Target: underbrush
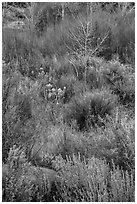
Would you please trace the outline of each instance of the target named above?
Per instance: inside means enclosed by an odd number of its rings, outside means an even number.
[[[79,81],[77,77],[73,75],[66,75],[62,74],[61,77],[55,76],[51,73],[45,74],[42,68],[35,81],[26,76],[22,76],[18,70],[17,64],[13,63],[13,62],[7,65],[3,63],[3,159],[11,146],[14,144],[21,144],[32,140],[40,134],[39,131],[45,127],[45,134],[47,134],[47,127],[67,125],[77,131],[90,131],[93,129],[104,128],[109,121],[109,117],[115,120],[115,112],[119,103],[123,103],[120,99],[119,93],[116,92],[110,81],[115,81],[115,86],[120,81],[122,88],[124,83],[126,83],[126,78],[130,73],[125,66],[111,62],[102,64],[98,73],[106,81],[101,89],[95,89],[93,85],[92,89],[85,81]],[[127,104],[125,98],[125,91],[122,96],[125,103],[125,110],[133,109],[134,105],[134,100],[129,101],[131,104],[128,109],[129,99]],[[129,83],[133,84],[133,79]],[[133,85],[131,91],[134,91]],[[109,67],[105,70],[105,66]],[[130,76],[133,76],[132,72]]]
[[[134,202],[135,198],[135,120],[134,112],[135,102],[134,44],[134,9],[128,11],[129,7],[118,7],[115,12],[110,9],[102,9],[97,3],[89,16],[83,12],[75,14],[80,10],[69,12],[70,4],[61,4],[50,10],[58,12],[57,8],[62,9],[67,5],[69,7],[65,11],[69,15],[61,18],[55,24],[49,20],[45,22],[43,30],[37,30],[42,24],[42,19],[36,19],[33,29],[19,30],[15,29],[3,28],[3,54],[2,71],[3,75],[2,84],[2,151],[3,170],[2,174],[3,184],[2,188],[3,192],[3,201],[8,202],[30,202],[34,201],[41,202],[47,202],[51,201],[62,202]],[[49,2],[47,10],[38,17],[47,20],[45,14],[51,5]],[[88,4],[83,4],[87,9]]]
[[[107,84],[109,84],[110,88],[113,92],[114,94],[118,95],[119,101],[124,105],[128,104],[130,106],[134,106],[135,100],[135,86],[134,73],[132,69],[132,67],[130,67],[122,65],[118,62],[114,61],[113,63],[113,61],[108,64],[108,69],[107,67],[102,71],[103,73],[103,77],[104,77]]]
[[[115,100],[113,96],[106,90],[95,90],[91,92],[86,92],[83,94],[79,96],[72,99],[71,103],[67,104],[65,116],[66,117],[66,121],[69,122],[72,120],[75,120],[80,130],[87,129],[91,127],[92,124],[93,128],[95,125],[102,125],[103,127],[103,122],[101,124],[101,119],[104,120],[107,115],[111,115],[112,113],[112,111],[115,105]]]
[[[79,202],[83,201],[88,202],[125,202],[134,202],[135,197],[134,178],[134,173],[132,172],[124,171],[117,167],[113,163],[113,170],[110,170],[108,165],[105,160],[101,160],[94,157],[91,157],[90,159],[82,161],[80,153],[77,158],[74,154],[71,159],[69,156],[64,160],[60,155],[55,157],[52,163],[54,168],[57,171],[50,171],[49,174],[45,174],[45,176],[48,176],[47,184],[44,175],[44,169],[46,173],[46,169],[38,167],[34,167],[29,163],[28,163],[22,150],[14,147],[9,153],[8,162],[8,166],[3,166],[3,201],[12,201],[17,202],[21,201],[34,202],[46,201],[69,202]],[[10,173],[12,173],[12,177],[8,177],[8,174],[6,174],[6,169],[8,172],[8,168],[10,168]],[[52,180],[55,181],[53,190],[51,183]],[[54,176],[57,174],[57,181]],[[41,176],[43,171],[43,177]]]
[[[68,14],[68,17],[64,17],[63,20],[59,20],[57,23],[53,24],[53,16],[51,19],[47,19],[46,15],[47,9],[43,6],[43,11],[40,11],[42,15],[34,16],[31,12],[29,18],[30,27],[34,28],[33,30],[28,30],[27,19],[25,23],[27,28],[23,30],[3,28],[3,51],[5,60],[7,61],[20,57],[27,58],[33,54],[37,60],[47,57],[45,56],[51,57],[54,55],[62,56],[68,53],[74,54],[84,52],[86,54],[87,50],[92,56],[92,53],[96,54],[100,57],[104,57],[105,59],[110,60],[117,54],[121,62],[134,64],[135,57],[134,52],[135,35],[134,28],[134,21],[135,11],[134,9],[128,10],[128,5],[127,7],[123,4],[113,13],[108,10],[102,10],[98,5],[94,12],[89,12],[85,14],[79,12],[77,16]],[[44,23],[45,21],[45,27],[41,33],[37,35],[37,28],[35,29],[36,26],[39,20]],[[34,8],[34,15],[35,13],[35,5],[32,5],[32,11]],[[32,21],[34,17],[34,26]],[[50,10],[54,10],[53,8]]]
[[[109,171],[109,168],[105,161],[97,159],[98,158],[93,157],[86,162],[88,163],[82,162],[79,154],[79,158],[73,156],[73,159],[67,158],[67,161],[64,161],[61,157],[56,158],[55,163],[56,168],[61,170],[59,172],[62,179],[61,188],[60,186],[61,193],[61,197],[58,201],[67,202],[79,202],[83,201],[88,202],[115,202],[130,201],[134,201],[134,179],[131,173],[131,177],[127,172],[125,173],[118,168],[114,167],[113,171]],[[126,193],[126,198],[124,197]]]

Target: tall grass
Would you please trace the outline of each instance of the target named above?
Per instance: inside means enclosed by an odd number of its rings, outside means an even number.
[[[53,165],[57,172],[58,176],[56,178],[56,171],[48,170],[43,168],[33,167],[28,163],[22,150],[14,147],[10,151],[8,159],[8,166],[3,166],[3,181],[5,184],[3,190],[3,201],[34,201],[53,201],[72,202],[76,201],[95,202],[123,202],[121,201],[133,202],[135,198],[134,177],[132,173],[130,174],[121,170],[113,164],[113,170],[109,170],[109,168],[105,161],[106,160],[101,160],[94,157],[90,158],[90,159],[82,161],[80,153],[77,158],[74,154],[72,158],[68,157],[64,160],[61,156],[57,156],[53,162]],[[53,194],[52,190],[51,185],[55,178],[57,187]],[[10,172],[6,174],[6,168],[10,168]],[[45,183],[49,180],[49,184]],[[12,173],[11,178],[9,175]],[[44,181],[46,186],[44,187]]]
[[[135,196],[134,193],[134,180],[132,176],[130,177],[128,173],[124,174],[124,172],[115,167],[113,171],[108,172],[108,167],[105,162],[97,159],[93,157],[89,160],[88,164],[81,162],[80,157],[78,158],[77,159],[74,155],[73,159],[69,159],[68,157],[67,161],[65,161],[60,158],[57,158],[55,162],[55,166],[61,170],[60,173],[61,178],[62,176],[61,193],[61,197],[62,196],[59,201],[74,202],[78,201],[93,202],[122,202],[122,200],[130,201],[134,201]],[[126,198],[123,197],[126,192]],[[117,190],[119,189],[120,191]],[[132,192],[131,194],[129,193]]]
[[[111,59],[113,55],[118,54],[120,59],[124,62],[132,62],[134,65],[134,43],[135,39],[134,26],[134,9],[128,10],[123,14],[120,9],[113,14],[107,11],[103,11],[99,8],[93,12],[92,11],[88,12],[88,16],[82,15],[79,19],[74,16],[68,18],[64,18],[60,23],[55,26],[48,24],[46,30],[36,41],[36,37],[32,37],[34,32],[30,32],[32,26],[35,32],[35,24],[41,17],[39,16],[44,10],[47,11],[48,5],[46,4],[42,5],[42,4],[31,5],[27,11],[29,13],[27,18],[27,22],[30,26],[30,29],[28,31],[31,38],[35,47],[39,48],[41,54],[50,56],[54,54],[60,55],[60,56],[68,52],[71,53],[77,53],[85,52],[97,54],[102,56],[107,59]],[[10,44],[10,40],[5,40],[6,44]],[[4,35],[4,39],[9,37]],[[39,15],[35,15],[36,12]],[[43,17],[47,14],[43,14]],[[22,51],[26,48],[22,48]],[[30,46],[31,49],[31,43]]]
[[[83,129],[88,129],[92,126],[95,126],[95,124],[101,125],[102,124],[99,118],[105,119],[106,115],[111,115],[114,105],[115,107],[114,100],[115,100],[112,95],[107,92],[109,91],[103,90],[95,90],[91,92],[86,92],[83,94],[79,96],[74,97],[70,103],[66,107],[66,116],[65,116],[67,121],[70,122],[72,119],[76,121],[81,131]]]
[[[135,133],[134,114],[135,98],[134,53],[134,8],[131,4],[121,3],[109,4],[110,8],[101,3],[52,3],[29,3],[22,9],[12,4],[6,4],[15,21],[19,14],[23,16],[24,25],[22,29],[3,27],[3,62],[2,66],[3,76],[2,88],[3,92],[2,106],[3,122],[2,126],[3,132],[2,138],[3,162],[3,201],[29,202],[33,201],[82,202],[130,202],[135,200]]]

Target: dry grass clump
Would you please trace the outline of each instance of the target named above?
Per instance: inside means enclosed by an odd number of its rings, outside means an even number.
[[[70,122],[72,119],[76,121],[80,129],[81,130],[90,128],[91,126],[95,126],[95,124],[101,125],[102,124],[100,118],[103,119],[105,119],[106,115],[111,115],[114,107],[115,105],[115,97],[112,95],[106,90],[95,90],[91,92],[86,92],[83,94],[79,96],[74,97],[68,105],[66,105],[65,114],[66,121]]]

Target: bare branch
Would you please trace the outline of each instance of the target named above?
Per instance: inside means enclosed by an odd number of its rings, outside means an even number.
[[[107,38],[109,34],[109,31],[105,36],[100,43],[94,50],[91,54],[92,55],[94,55],[99,49],[103,43]]]

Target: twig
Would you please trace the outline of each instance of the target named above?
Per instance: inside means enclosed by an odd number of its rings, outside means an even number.
[[[91,54],[92,55],[94,55],[103,43],[105,41],[109,34],[109,32],[108,32],[105,37],[104,37],[100,43],[94,50]]]
[[[78,71],[74,63],[70,60],[68,61],[74,66],[76,73],[77,78],[78,76]]]

